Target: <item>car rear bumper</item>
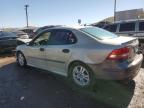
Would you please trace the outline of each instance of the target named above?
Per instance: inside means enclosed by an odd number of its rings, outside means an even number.
[[[142,54],[138,54],[133,61],[134,62],[128,63],[127,61],[119,63],[118,62],[110,61],[106,61],[103,63],[96,65],[88,64],[91,69],[92,69],[95,74],[96,78],[101,79],[107,79],[118,80],[133,79],[138,73],[141,67],[143,59],[143,55]]]

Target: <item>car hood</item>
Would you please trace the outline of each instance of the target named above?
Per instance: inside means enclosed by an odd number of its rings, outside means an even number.
[[[23,43],[27,43],[31,41],[33,39],[23,39],[19,38],[16,40],[23,42]]]
[[[117,45],[122,45],[133,42],[133,41],[137,41],[137,38],[130,37],[120,36],[116,38],[106,39],[102,40],[103,43]]]

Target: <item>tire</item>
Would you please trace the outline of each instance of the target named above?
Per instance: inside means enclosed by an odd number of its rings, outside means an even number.
[[[17,61],[18,65],[22,67],[26,67],[27,64],[24,54],[20,52],[18,52],[17,55]]]
[[[93,88],[95,84],[95,77],[92,71],[88,66],[84,64],[79,62],[76,62],[72,64],[69,69],[68,79],[70,83],[72,86],[72,88],[77,89],[93,89]]]

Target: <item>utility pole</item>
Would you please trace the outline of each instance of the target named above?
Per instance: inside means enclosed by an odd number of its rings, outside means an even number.
[[[28,18],[28,9],[29,5],[27,4],[23,7],[25,7],[26,15],[26,19],[27,27],[29,27]]]
[[[116,6],[117,8],[116,4],[117,6],[117,1],[115,0],[114,1],[114,23],[116,20]]]

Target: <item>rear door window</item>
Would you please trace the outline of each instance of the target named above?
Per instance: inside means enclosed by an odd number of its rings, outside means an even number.
[[[109,31],[112,32],[116,32],[117,26],[117,24],[113,24],[115,25],[108,25],[104,27],[104,29]]]
[[[67,30],[61,30],[63,29],[59,30],[54,30],[54,32],[53,37],[52,35],[48,43],[48,44],[53,45],[61,45],[72,44],[76,43],[77,40],[75,36],[71,31]]]
[[[135,23],[133,22],[131,23],[124,23],[120,24],[120,28],[119,32],[124,32],[131,31],[135,31]]]
[[[144,21],[142,22],[140,22],[139,25],[139,31],[144,31]]]

